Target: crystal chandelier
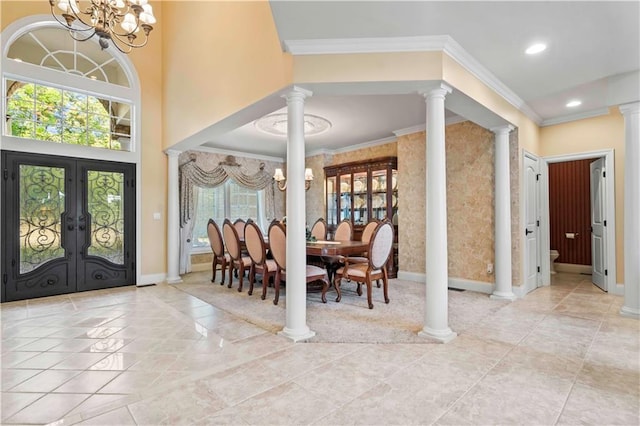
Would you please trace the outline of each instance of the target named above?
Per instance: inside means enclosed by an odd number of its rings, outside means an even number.
[[[144,47],[147,43],[149,34],[153,28],[151,24],[157,23],[148,0],[49,0],[52,16],[68,30],[73,38],[78,41],[85,41],[95,35],[99,36],[99,43],[102,49],[108,48],[111,42],[119,50],[124,53],[129,53],[134,48]],[[62,11],[62,20],[55,12],[55,6]],[[142,30],[144,39],[137,42],[139,30]]]

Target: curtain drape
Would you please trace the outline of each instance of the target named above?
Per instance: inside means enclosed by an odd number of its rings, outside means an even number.
[[[190,256],[192,235],[197,203],[195,187],[212,188],[222,184],[228,179],[233,179],[238,185],[255,190],[265,190],[265,214],[269,222],[275,218],[275,199],[273,179],[270,173],[264,170],[265,164],[261,163],[258,171],[253,174],[246,174],[232,156],[228,156],[225,161],[220,162],[218,166],[212,170],[206,171],[200,168],[193,159],[180,167],[180,219],[181,233],[180,256],[180,273],[191,272]]]

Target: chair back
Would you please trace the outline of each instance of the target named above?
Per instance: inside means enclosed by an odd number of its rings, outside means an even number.
[[[335,232],[334,237],[334,241],[351,241],[353,238],[353,228],[350,219],[343,219],[338,225]]]
[[[245,235],[245,228],[246,222],[242,219],[238,219],[233,222],[233,226],[234,226],[240,239],[244,239]]]
[[[263,265],[266,260],[266,250],[264,240],[261,229],[259,227],[253,220],[249,219],[246,223],[244,228],[245,244],[249,255],[253,263],[259,265]]]
[[[207,225],[207,233],[211,248],[215,256],[220,257],[224,256],[224,245],[222,235],[220,230],[218,226],[214,220],[210,218]]]
[[[324,218],[321,218],[317,219],[313,226],[311,230],[311,236],[315,237],[318,240],[324,240],[326,239],[327,229],[326,222]]]
[[[281,222],[271,223],[268,233],[270,250],[276,263],[281,270],[286,271],[286,228]]]
[[[369,257],[370,267],[375,270],[382,269],[385,265],[391,253],[394,239],[394,229],[390,221],[386,219],[378,225],[374,231],[370,241],[369,250]]]
[[[363,230],[361,238],[361,241],[366,243],[370,242],[370,240],[375,230],[380,222],[379,221],[375,219],[371,221],[367,223],[367,224]]]
[[[227,251],[232,259],[236,260],[240,259],[241,255],[241,251],[240,240],[236,229],[232,223],[229,219],[225,219],[223,226],[223,230],[224,240],[227,247]]]

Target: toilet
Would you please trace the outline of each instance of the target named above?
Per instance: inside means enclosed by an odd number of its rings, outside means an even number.
[[[555,274],[558,272],[556,272],[554,263],[559,256],[559,252],[556,250],[550,250],[550,272],[551,274]]]

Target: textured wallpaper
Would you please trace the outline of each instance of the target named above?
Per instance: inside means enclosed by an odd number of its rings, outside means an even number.
[[[494,136],[492,132],[468,121],[446,126],[448,243],[449,276],[483,282],[494,282],[494,276],[486,273],[487,263],[494,263]],[[399,199],[399,269],[406,272],[425,273],[425,193],[426,157],[425,132],[421,132],[398,137]],[[519,172],[517,138],[517,134],[510,136],[511,163],[513,263],[514,284],[519,282],[519,241],[516,237],[518,226],[518,201],[517,193]]]

